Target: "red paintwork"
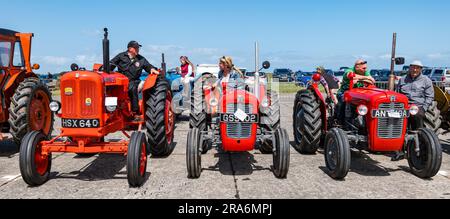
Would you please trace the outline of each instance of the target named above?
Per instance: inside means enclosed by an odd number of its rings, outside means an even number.
[[[320,106],[323,131],[325,134],[328,130],[327,124],[328,126],[327,119],[327,107],[325,104],[325,100],[323,96],[318,87],[319,83],[319,82],[315,81],[317,82],[313,82],[311,87],[313,91],[319,99],[320,101]]]
[[[404,139],[406,134],[407,124],[407,119],[405,118],[402,137],[397,139],[382,139],[377,137],[378,124],[378,119],[372,118],[371,111],[379,108],[377,107],[382,103],[391,103],[390,97],[395,95],[396,99],[395,103],[403,103],[406,110],[409,110],[408,98],[404,95],[391,91],[373,88],[355,88],[346,92],[344,95],[346,102],[356,106],[363,104],[367,106],[369,111],[368,115],[366,117],[366,121],[367,127],[369,131],[368,138],[368,143],[370,151],[381,152],[389,152],[400,151],[403,149]]]
[[[313,81],[317,81],[316,82],[320,81],[321,77],[321,75],[317,73],[312,76]]]
[[[251,133],[251,137],[247,139],[232,139],[227,136],[226,127],[227,123],[220,123],[221,136],[222,144],[224,151],[240,152],[253,150],[255,145],[256,141],[257,124],[252,124]],[[237,103],[241,96],[245,98],[243,104],[253,104],[253,114],[258,114],[259,107],[259,102],[256,97],[248,92],[241,90],[233,90],[226,93],[219,102],[221,103],[221,108],[223,113],[235,113],[233,112],[226,112],[226,105],[229,103]]]
[[[74,142],[61,142],[49,141],[43,142],[43,149],[46,153],[57,152],[90,153],[126,153],[128,142],[115,143],[99,141],[101,138],[111,133],[124,130],[135,130],[144,123],[130,121],[131,116],[130,103],[128,95],[128,87],[129,81],[127,77],[119,73],[115,72],[109,74],[96,71],[75,71],[64,74],[60,79],[61,101],[61,113],[57,116],[67,119],[98,119],[100,123],[99,128],[61,128],[61,133],[59,137],[71,137]],[[117,97],[118,109],[111,113],[106,110],[105,103],[105,97]],[[99,65],[93,67],[98,69]],[[142,111],[142,103],[140,103]]]

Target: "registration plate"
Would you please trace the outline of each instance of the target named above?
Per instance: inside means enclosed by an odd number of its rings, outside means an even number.
[[[373,110],[372,113],[372,117],[375,118],[393,118],[395,119],[408,118],[410,115],[408,110]]]
[[[230,123],[257,123],[259,122],[259,118],[257,114],[248,114],[245,118],[241,119],[235,114],[229,113],[222,113],[224,114],[220,114],[220,120],[221,122]]]
[[[100,121],[97,119],[62,119],[62,127],[65,128],[98,128],[100,125]]]

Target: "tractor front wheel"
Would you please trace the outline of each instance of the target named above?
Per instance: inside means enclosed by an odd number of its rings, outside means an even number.
[[[33,131],[41,131],[45,136],[50,137],[53,127],[54,116],[49,107],[49,104],[52,100],[51,95],[46,85],[39,80],[38,78],[30,77],[21,82],[15,92],[11,100],[9,111],[10,116],[8,121],[11,127],[11,133],[15,142],[19,144],[27,133]]]
[[[310,90],[306,89],[307,90],[302,90],[297,93],[294,105],[293,118],[293,126],[295,142],[294,147],[299,153],[306,154],[315,154],[319,146],[321,138],[322,132],[322,113],[320,109],[320,105],[314,93]]]
[[[169,156],[172,152],[174,148],[173,142],[175,125],[175,115],[172,110],[171,105],[172,97],[168,82],[163,79],[158,79],[154,87],[148,92],[146,103],[145,122],[147,131],[148,145],[147,151],[154,156],[159,157]]]
[[[50,172],[51,166],[52,158],[51,154],[47,155],[42,155],[42,149],[41,142],[46,140],[46,135],[41,132],[37,131],[32,131],[25,135],[20,147],[19,160],[20,171],[23,179],[28,185],[33,186],[38,186],[44,184],[48,180]]]
[[[191,105],[189,125],[191,129],[196,127],[200,131],[207,131],[208,127],[207,126],[207,117],[205,98],[203,87],[204,81],[212,80],[210,78],[204,75],[201,79],[195,81],[193,88],[191,92],[191,101],[190,105]],[[202,154],[206,154],[210,148],[206,142],[202,142]]]
[[[200,147],[202,144],[202,139],[201,134],[199,129],[195,128],[193,128],[188,132],[187,141],[187,145],[186,158],[187,166],[188,178],[199,178],[201,174],[201,152]]]
[[[408,161],[412,173],[418,177],[423,178],[430,178],[436,175],[440,168],[442,160],[442,150],[441,145],[438,138],[432,130],[424,128],[426,129],[419,129],[418,134],[418,142],[419,146],[417,148],[416,141],[411,140],[407,143],[407,147]],[[418,151],[415,149],[419,149]]]
[[[290,147],[289,138],[286,130],[281,128],[280,128],[276,130],[275,135],[275,151],[273,154],[273,169],[274,175],[278,178],[286,178],[289,169],[290,157]]]
[[[143,185],[145,181],[147,165],[147,144],[144,133],[140,132],[133,132],[131,136],[130,141],[128,146],[127,159],[127,176],[130,187],[139,187]]]
[[[351,153],[349,141],[346,134],[344,133],[342,129],[336,128],[332,128],[327,134],[325,138],[324,153],[325,158],[326,166],[328,170],[328,175],[334,179],[340,180],[345,178],[349,171],[351,162]]]

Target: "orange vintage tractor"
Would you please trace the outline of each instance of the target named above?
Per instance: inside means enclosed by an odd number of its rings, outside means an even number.
[[[14,140],[18,145],[27,132],[34,130],[41,131],[46,138],[51,134],[53,122],[53,115],[48,107],[51,100],[51,95],[46,85],[40,81],[37,75],[32,71],[40,68],[38,64],[31,65],[30,61],[32,33],[21,33],[10,30],[0,28],[0,86],[1,90],[0,95],[1,104],[0,111],[0,129],[5,133],[10,132]],[[4,138],[0,133],[0,141]]]
[[[100,63],[95,65],[91,72],[78,67],[75,63],[71,65],[72,71],[63,75],[60,80],[61,102],[52,101],[50,108],[62,119],[62,126],[60,135],[48,141],[41,132],[34,131],[27,134],[23,140],[20,153],[20,168],[24,181],[31,186],[41,185],[47,181],[50,172],[52,153],[63,152],[82,154],[109,153],[123,154],[127,156],[127,170],[128,182],[131,187],[139,187],[145,182],[147,162],[147,156],[151,153],[157,156],[169,155],[173,149],[174,117],[170,107],[172,98],[168,83],[163,77],[153,74],[149,75],[145,82],[142,94],[144,100],[140,100],[141,121],[135,121],[132,114],[128,92],[129,81],[127,77],[117,72],[110,72],[108,31],[105,27],[105,38],[103,42],[103,67]],[[130,140],[112,141],[106,142],[104,137],[119,130]],[[147,138],[142,130],[142,126],[147,129]],[[130,137],[126,131],[133,131]]]

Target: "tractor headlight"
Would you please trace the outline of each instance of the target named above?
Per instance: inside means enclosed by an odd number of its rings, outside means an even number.
[[[411,105],[410,107],[410,111],[409,109],[411,115],[415,116],[416,115],[419,113],[419,107],[415,105]]]
[[[367,106],[363,105],[359,105],[357,108],[358,115],[363,116],[367,115],[368,114],[368,110]]]
[[[57,101],[52,101],[49,105],[50,110],[53,112],[58,112],[61,108],[61,104]]]
[[[210,106],[214,107],[218,106],[218,100],[215,98],[211,98],[209,104],[210,102]]]
[[[119,98],[115,97],[106,97],[105,100],[105,104],[107,111],[112,112],[114,112],[116,110],[117,106],[117,99]]]

